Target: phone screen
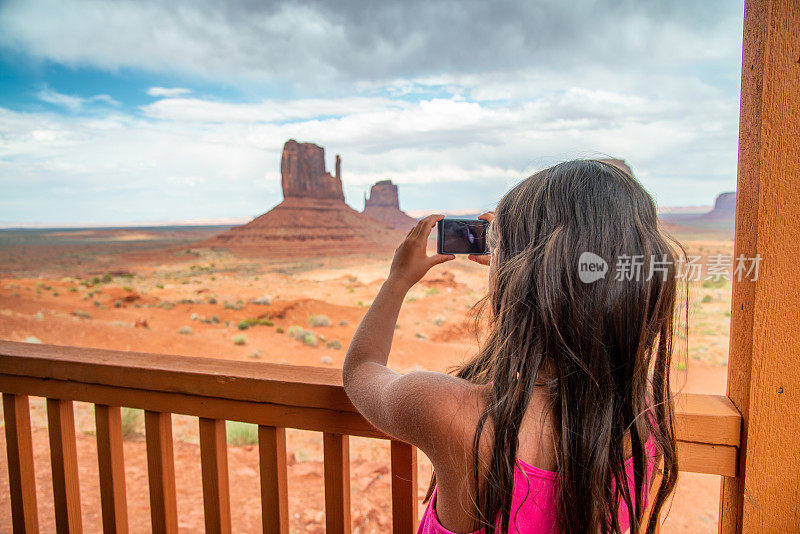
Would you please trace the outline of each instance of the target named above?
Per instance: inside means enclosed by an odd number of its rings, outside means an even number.
[[[488,223],[481,219],[442,219],[439,223],[439,252],[445,254],[484,254],[488,253],[486,234]]]

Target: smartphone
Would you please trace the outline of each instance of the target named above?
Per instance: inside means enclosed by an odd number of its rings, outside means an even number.
[[[482,255],[489,254],[487,235],[488,222],[482,219],[466,219],[446,218],[437,222],[437,251],[441,254],[469,254]]]

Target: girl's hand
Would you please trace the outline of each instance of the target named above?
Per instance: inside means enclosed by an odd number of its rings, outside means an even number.
[[[396,250],[390,270],[389,279],[399,284],[407,291],[424,276],[429,269],[435,265],[454,259],[454,254],[436,254],[432,256],[427,256],[426,247],[430,233],[437,221],[443,219],[445,215],[433,214],[422,219],[409,232],[404,240]]]
[[[477,255],[469,254],[468,259],[473,261],[482,265],[489,266],[490,262],[491,254],[483,255]],[[485,220],[491,224],[495,217],[495,211],[488,211],[477,218]]]

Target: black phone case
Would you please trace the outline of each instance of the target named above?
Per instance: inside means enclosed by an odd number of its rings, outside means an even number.
[[[444,252],[442,247],[443,245],[443,224],[444,219],[437,222],[437,254],[451,254],[448,252]],[[471,223],[479,222],[484,224],[484,226],[488,226],[488,222],[482,219],[460,219],[452,218],[446,220],[451,221],[455,221]],[[485,252],[477,255],[486,255],[490,254],[490,250]]]

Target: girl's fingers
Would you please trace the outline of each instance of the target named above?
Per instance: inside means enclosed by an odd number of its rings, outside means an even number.
[[[451,254],[436,254],[428,258],[430,262],[431,266],[437,265],[451,260],[455,259],[455,255]]]
[[[485,213],[484,213],[479,216],[478,219],[481,219],[485,220],[490,223],[492,222],[495,216],[495,212],[494,211],[490,211]]]
[[[471,254],[467,256],[469,260],[473,261],[482,265],[488,266],[490,263],[490,255],[477,255]]]

